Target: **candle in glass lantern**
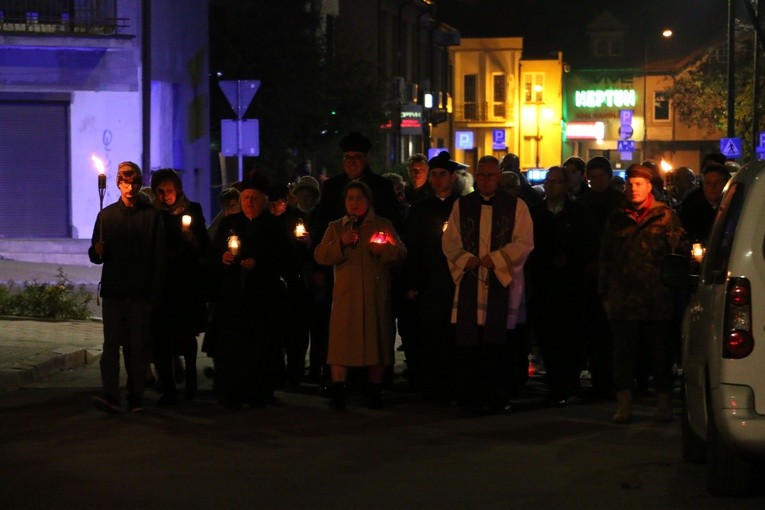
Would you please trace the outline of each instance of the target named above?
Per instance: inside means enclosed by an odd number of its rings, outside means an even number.
[[[240,247],[240,241],[237,235],[234,234],[228,237],[228,241],[227,242],[229,251],[235,256],[238,255]]]
[[[704,254],[704,249],[701,243],[694,243],[692,246],[692,256],[694,261],[701,264]]]
[[[305,225],[302,219],[299,219],[295,226],[294,233],[295,237],[299,239],[305,237],[308,233],[306,229]]]
[[[191,225],[192,219],[190,215],[183,215],[181,219],[182,224],[182,228],[185,232],[189,230]]]
[[[386,233],[383,231],[378,231],[377,233],[373,235],[370,241],[371,243],[380,244],[385,244],[387,239]]]

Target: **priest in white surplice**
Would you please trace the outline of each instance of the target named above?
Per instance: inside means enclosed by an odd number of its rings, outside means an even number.
[[[524,202],[499,189],[499,161],[492,156],[484,156],[479,161],[475,175],[477,190],[459,199],[455,204],[442,239],[442,246],[456,287],[452,312],[452,322],[455,326],[456,342],[460,375],[457,397],[461,415],[467,417],[477,416],[483,412],[508,412],[507,392],[509,372],[515,365],[508,365],[513,349],[508,343],[508,332],[514,329],[519,319],[524,320],[522,306],[524,289],[523,266],[533,247],[533,227],[528,208]]]

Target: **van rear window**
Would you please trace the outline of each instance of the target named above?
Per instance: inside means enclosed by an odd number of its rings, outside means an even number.
[[[723,198],[714,221],[706,249],[705,262],[702,270],[703,282],[708,283],[724,284],[726,280],[731,251],[736,231],[743,206],[746,189],[745,185],[739,181],[730,185]]]

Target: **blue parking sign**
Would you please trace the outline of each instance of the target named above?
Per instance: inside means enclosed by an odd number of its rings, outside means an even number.
[[[507,148],[506,143],[506,133],[504,129],[493,129],[492,132],[492,142],[493,150],[503,150]]]
[[[474,148],[474,135],[472,131],[456,131],[455,136],[455,144],[456,148],[466,150],[470,150]]]

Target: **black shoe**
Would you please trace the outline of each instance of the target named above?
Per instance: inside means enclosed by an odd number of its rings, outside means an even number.
[[[132,413],[142,413],[146,411],[143,405],[143,401],[142,397],[137,397],[133,395],[128,395],[128,410]]]
[[[173,363],[174,377],[176,384],[183,384],[185,377],[185,371],[183,363],[179,357],[175,357]]]
[[[110,414],[118,414],[122,411],[119,403],[112,398],[107,395],[103,395],[99,396],[92,397],[92,402],[95,408],[100,411]]]
[[[368,408],[371,409],[378,410],[382,408],[382,401],[381,396],[382,384],[378,383],[376,384],[370,384],[369,388],[368,401]]]
[[[330,403],[330,408],[341,412],[345,411],[346,407],[347,392],[345,383],[337,382],[332,384],[332,391]]]
[[[158,399],[157,404],[159,406],[168,406],[177,404],[178,401],[176,393],[165,393]]]
[[[472,406],[468,406],[464,407],[460,407],[457,412],[457,417],[464,419],[471,419],[476,418],[480,416],[480,411]]]
[[[498,415],[507,415],[512,414],[513,409],[511,404],[507,403],[508,404],[500,404],[490,407],[487,414]]]

